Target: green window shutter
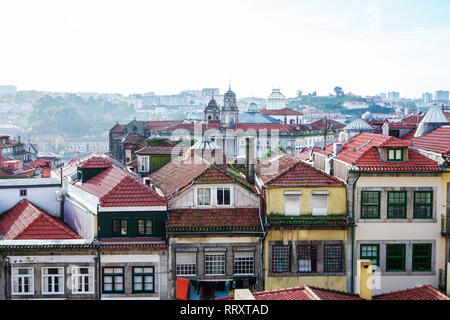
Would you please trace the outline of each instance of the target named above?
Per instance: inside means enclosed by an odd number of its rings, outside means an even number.
[[[405,271],[406,259],[406,244],[387,244],[386,247],[386,271],[396,272],[401,271]]]
[[[407,195],[406,191],[388,191],[387,212],[387,218],[390,219],[399,219],[406,218],[407,206]]]
[[[433,196],[433,192],[431,191],[415,191],[414,194],[414,212],[413,217],[416,219],[430,219],[434,216],[432,214]]]
[[[432,260],[432,244],[413,244],[412,261],[412,271],[430,271],[432,270],[431,266]]]
[[[361,218],[368,219],[379,219],[380,217],[380,191],[361,191]]]

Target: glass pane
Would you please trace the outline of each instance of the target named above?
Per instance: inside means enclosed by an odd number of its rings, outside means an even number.
[[[116,284],[121,283],[123,283],[123,277],[121,276],[116,276],[115,275],[114,280]]]
[[[145,225],[144,220],[138,220],[138,232],[141,236],[142,235],[145,233]]]
[[[230,190],[231,189],[227,188],[224,191],[224,204],[229,205],[231,203]]]
[[[401,149],[397,149],[396,152],[396,160],[401,160],[402,158],[402,151]]]
[[[145,267],[144,270],[145,273],[153,273],[153,267]]]
[[[104,291],[112,291],[112,283],[104,283]]]
[[[143,270],[145,270],[141,267],[135,267],[134,269],[133,267],[133,272],[136,273],[143,273]]]
[[[121,268],[114,268],[114,273],[117,274],[122,274],[123,273],[123,269]]]
[[[222,188],[218,188],[217,191],[217,204],[219,205],[223,205],[224,203],[224,192]]]

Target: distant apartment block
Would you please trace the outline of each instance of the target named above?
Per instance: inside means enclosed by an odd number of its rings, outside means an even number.
[[[399,101],[399,92],[396,92],[392,91],[394,92],[389,92],[388,95],[388,99],[391,103],[393,102],[395,103]]]
[[[434,94],[434,100],[437,101],[448,101],[449,99],[449,91],[437,90]]]
[[[366,102],[360,101],[346,101],[342,104],[344,108],[349,109],[363,109],[368,108],[368,104]]]
[[[16,87],[11,85],[0,85],[0,96],[5,95],[15,95],[16,91]]]
[[[425,92],[427,93],[423,93],[422,96],[423,101],[425,104],[430,103],[433,99],[433,95],[431,93]]]

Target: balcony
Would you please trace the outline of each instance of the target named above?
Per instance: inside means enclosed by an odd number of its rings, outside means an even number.
[[[449,217],[446,216],[448,215],[442,215],[441,224],[441,232],[442,236],[450,236],[450,221]]]

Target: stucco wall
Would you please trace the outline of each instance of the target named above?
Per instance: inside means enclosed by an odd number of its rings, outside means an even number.
[[[346,213],[346,187],[328,187],[306,188],[301,188],[297,187],[295,188],[282,188],[266,189],[266,211],[268,215],[275,214],[284,215],[284,191],[301,191],[300,210],[300,215],[312,215],[312,191],[329,191],[328,200],[328,214],[335,215],[341,215]]]
[[[64,203],[64,222],[68,225],[78,234],[84,239],[91,240],[97,235],[97,219],[96,215],[67,197]]]

